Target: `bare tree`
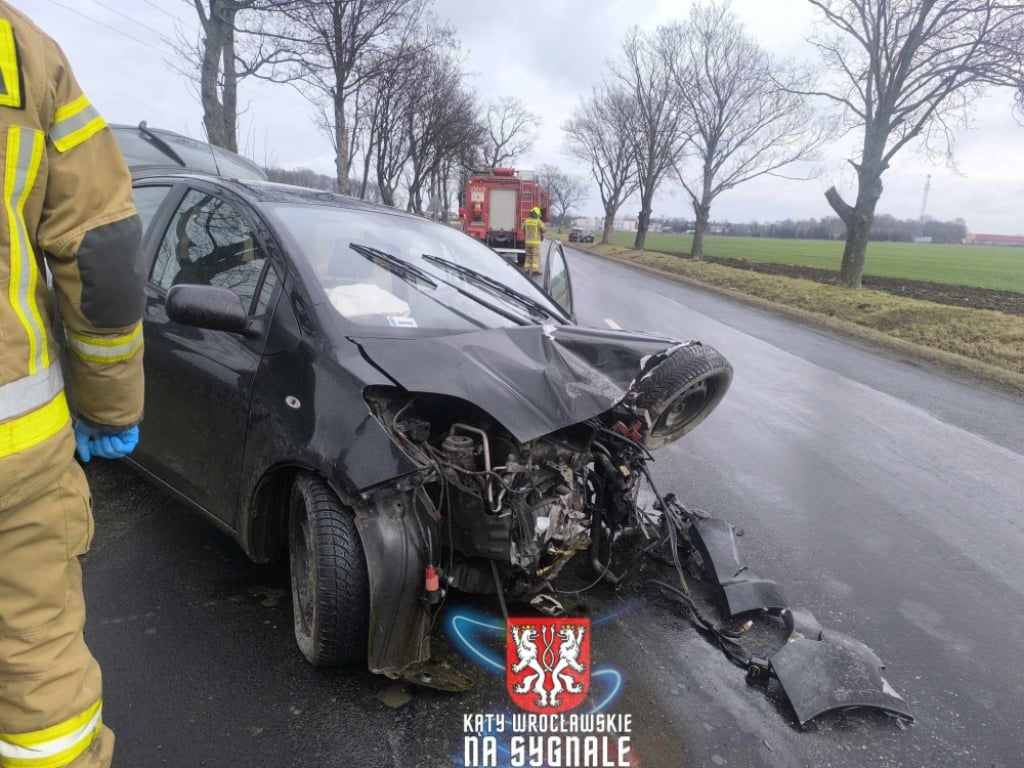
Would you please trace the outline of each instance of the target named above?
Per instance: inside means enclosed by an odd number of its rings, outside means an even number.
[[[951,160],[954,147],[954,128],[966,121],[970,104],[989,86],[1024,87],[1024,4],[999,0],[809,0],[822,13],[821,27],[812,41],[837,80],[832,88],[814,93],[837,104],[851,127],[863,128],[863,141],[858,161],[849,160],[857,174],[857,197],[851,207],[833,186],[825,193],[829,203],[846,225],[847,236],[839,278],[841,286],[861,286],[867,244],[877,204],[883,189],[881,177],[898,151],[919,139],[928,151],[941,151]]]
[[[368,80],[377,75],[386,59],[384,52],[389,50],[413,57],[422,52],[407,46],[395,46],[396,41],[412,38],[417,30],[430,23],[427,12],[432,0],[295,0],[285,2],[280,13],[284,21],[274,34],[277,39],[286,40],[302,63],[292,71],[311,88],[311,99],[321,103],[327,129],[336,153],[336,171],[341,192],[348,192],[352,157],[350,122],[354,119],[354,93]],[[430,45],[438,44],[438,36],[425,36]]]
[[[827,132],[815,125],[815,116],[805,96],[793,90],[808,85],[809,78],[789,63],[779,63],[746,33],[730,7],[713,3],[692,6],[688,24],[673,25],[664,32],[679,39],[671,46],[679,51],[679,57],[671,62],[678,103],[692,121],[692,127],[676,172],[695,213],[695,232],[691,249],[692,258],[701,259],[713,201],[722,193],[752,179],[772,173],[793,162],[808,158],[819,147]]]
[[[634,248],[644,249],[654,195],[664,179],[677,164],[688,129],[688,115],[673,102],[674,86],[671,63],[678,57],[678,40],[663,27],[651,35],[635,28],[627,34],[622,45],[622,58],[611,66],[611,82],[630,95],[634,106],[629,128],[637,170],[637,181],[640,198],[640,210]]]
[[[238,114],[238,82],[251,76],[283,82],[283,67],[294,60],[289,48],[264,31],[264,19],[293,0],[195,0],[190,0],[196,11],[201,28],[201,35],[197,40],[188,38],[179,26],[177,43],[173,44],[180,61],[172,65],[181,73],[198,84],[199,96],[204,114],[204,125],[209,143],[234,151],[238,150],[237,130]]]
[[[565,226],[569,212],[586,198],[586,186],[583,179],[579,176],[567,173],[554,165],[545,164],[538,170],[538,179],[542,187],[548,191],[550,198],[550,203],[552,210],[558,212],[551,218],[556,222],[559,229]]]
[[[418,55],[416,70],[406,85],[410,92],[411,108],[406,116],[410,160],[407,174],[408,210],[422,213],[425,209],[423,194],[435,191],[443,169],[464,154],[465,146],[483,141],[482,127],[477,117],[478,107],[474,96],[465,86],[461,68],[453,55],[434,51]]]
[[[535,129],[542,125],[539,116],[529,111],[521,100],[513,98],[492,100],[488,105],[485,118],[487,133],[484,149],[484,159],[487,169],[508,164],[514,162],[518,157],[531,149],[536,139]]]
[[[412,108],[413,89],[408,87],[414,68],[414,60],[400,53],[395,54],[390,49],[380,52],[381,61],[373,65],[376,75],[364,84],[360,91],[365,111],[364,127],[364,140],[360,148],[363,164],[363,179],[360,189],[360,197],[365,197],[370,168],[374,168],[379,196],[386,205],[395,206],[399,185],[409,159],[409,134],[406,128],[408,114]]]
[[[591,96],[581,101],[563,128],[567,138],[567,148],[572,155],[589,164],[594,179],[597,183],[605,215],[601,243],[610,243],[616,215],[621,206],[637,189],[636,157],[633,148],[633,138],[630,133],[633,104],[631,96],[623,91],[602,87],[595,90]]]

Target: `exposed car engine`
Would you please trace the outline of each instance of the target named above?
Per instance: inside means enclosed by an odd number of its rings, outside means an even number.
[[[374,414],[392,432],[411,460],[424,470],[423,487],[432,503],[446,552],[447,582],[465,592],[493,593],[498,580],[512,598],[526,598],[545,591],[564,565],[578,553],[589,551],[591,562],[599,576],[615,583],[617,579],[600,560],[600,543],[625,527],[642,522],[636,501],[648,452],[644,442],[669,443],[697,425],[722,399],[731,377],[731,367],[711,349],[697,345],[690,351],[652,361],[648,372],[624,401],[606,413],[523,444],[483,411],[454,397],[378,389],[366,394]],[[496,578],[491,562],[497,563],[500,580]]]

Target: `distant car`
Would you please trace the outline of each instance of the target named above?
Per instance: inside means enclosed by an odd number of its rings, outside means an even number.
[[[592,231],[576,228],[575,228],[570,231],[569,238],[569,242],[574,242],[593,243],[595,239]]]

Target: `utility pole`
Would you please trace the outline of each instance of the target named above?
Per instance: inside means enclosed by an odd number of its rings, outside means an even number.
[[[930,187],[931,178],[931,174],[928,174],[926,178],[921,206],[919,216],[918,237],[924,237],[926,209]]]

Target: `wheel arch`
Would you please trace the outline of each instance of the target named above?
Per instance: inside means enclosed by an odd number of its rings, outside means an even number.
[[[297,462],[289,462],[274,466],[265,471],[256,485],[251,502],[246,511],[246,518],[240,528],[243,533],[243,545],[250,558],[257,563],[276,562],[284,556],[287,550],[288,524],[291,490],[297,475],[301,473],[309,473],[322,479],[337,493],[340,499],[345,500],[345,495],[338,492],[337,488],[324,474],[313,467]]]

